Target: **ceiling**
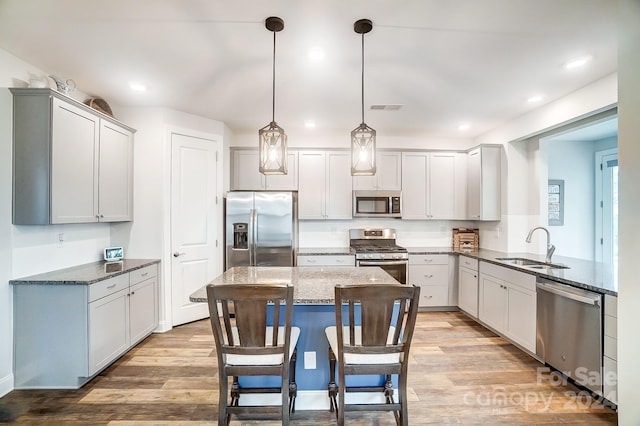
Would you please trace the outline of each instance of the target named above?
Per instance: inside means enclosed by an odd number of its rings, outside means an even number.
[[[235,132],[256,131],[271,121],[273,34],[263,27],[266,16],[283,17],[286,28],[277,34],[276,63],[276,122],[285,129],[316,132],[352,130],[361,123],[361,36],[353,31],[353,22],[363,17],[373,20],[373,30],[365,36],[365,121],[381,135],[415,135],[444,138],[473,138],[523,114],[570,93],[617,71],[616,0],[318,0],[314,1],[274,0],[55,0],[0,0],[0,47],[47,73],[75,80],[79,90],[123,106],[160,106],[223,121]],[[562,67],[567,60],[590,54],[593,59],[583,68],[567,70]],[[307,53],[314,47],[324,50],[324,60],[310,60]],[[371,105],[402,105],[398,110],[370,110]],[[128,83],[137,82],[147,86],[146,92],[132,92]],[[538,94],[544,97],[538,104],[528,103],[526,99]],[[314,120],[315,130],[303,128],[306,120]],[[465,132],[457,128],[464,123],[470,126]]]

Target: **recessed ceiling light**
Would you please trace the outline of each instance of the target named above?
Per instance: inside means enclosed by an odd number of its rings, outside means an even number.
[[[539,102],[544,98],[540,95],[535,95],[527,99],[527,102],[530,103],[535,103]]]
[[[309,51],[308,55],[311,60],[318,61],[324,59],[325,55],[324,51],[322,49],[318,48],[313,48]]]
[[[129,85],[131,89],[132,90],[138,92],[143,92],[147,90],[147,87],[144,85],[140,83],[134,82],[130,82]]]
[[[316,123],[314,121],[308,120],[307,122],[306,120],[304,124],[305,128],[314,128],[316,127]]]
[[[567,69],[573,69],[581,67],[587,64],[592,58],[591,56],[582,56],[584,57],[577,58],[569,61],[564,64],[564,68]]]
[[[470,127],[470,125],[466,123],[465,123],[458,125],[458,130],[463,131],[465,131],[469,129]]]

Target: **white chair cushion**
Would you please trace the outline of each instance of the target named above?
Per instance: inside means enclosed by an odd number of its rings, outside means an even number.
[[[344,360],[346,364],[391,364],[400,362],[400,353],[384,354],[358,354],[344,353]],[[338,343],[337,330],[336,326],[330,326],[325,329],[325,333],[329,342],[331,348],[336,357],[338,356]],[[355,344],[360,345],[362,341],[362,331],[360,326],[355,326]],[[350,332],[348,326],[343,326],[343,340],[345,344],[348,344],[350,339]],[[390,327],[390,328],[387,340],[387,344],[391,344],[393,340],[393,336],[395,332],[395,327]]]
[[[228,354],[226,356],[226,364],[233,365],[280,365],[283,361],[283,356],[280,354],[258,355],[250,355]],[[291,357],[296,346],[300,333],[300,329],[297,327],[292,327],[291,331],[289,353],[289,358]],[[284,327],[280,326],[278,332],[278,344],[284,344]],[[239,335],[236,327],[232,327],[232,331],[235,343],[239,341]],[[266,332],[267,340],[270,341],[273,330],[273,327],[267,327]]]

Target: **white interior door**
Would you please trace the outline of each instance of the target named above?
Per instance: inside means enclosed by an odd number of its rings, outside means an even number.
[[[216,159],[218,147],[217,141],[175,133],[171,133],[172,163],[171,190],[171,217],[172,277],[171,286],[172,312],[172,325],[178,325],[208,317],[208,306],[203,303],[193,303],[189,301],[189,296],[218,275],[216,259],[221,258],[218,252],[217,239],[218,209],[216,205],[217,177],[217,166]]]
[[[601,196],[596,198],[596,203],[600,203],[596,207],[596,239],[600,239],[596,243],[596,260],[606,263],[617,265],[618,252],[617,248],[618,244],[618,158],[617,149],[596,152],[596,167],[599,168],[600,179],[596,184],[596,193]]]

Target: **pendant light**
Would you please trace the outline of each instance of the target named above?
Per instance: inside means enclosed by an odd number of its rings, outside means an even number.
[[[369,33],[372,29],[372,21],[368,19],[360,19],[354,23],[354,31],[362,36],[362,63],[361,84],[362,94],[361,98],[362,116],[362,121],[360,125],[351,132],[351,175],[356,176],[370,176],[375,175],[376,171],[375,151],[376,145],[376,131],[365,124],[364,115],[364,34]]]
[[[275,120],[275,62],[276,40],[276,33],[284,29],[284,21],[278,17],[270,17],[265,20],[265,26],[268,30],[273,32],[273,57],[272,80],[272,119],[270,123],[259,131],[259,172],[266,175],[278,174],[282,175],[287,174],[287,136],[282,128],[278,126]]]

